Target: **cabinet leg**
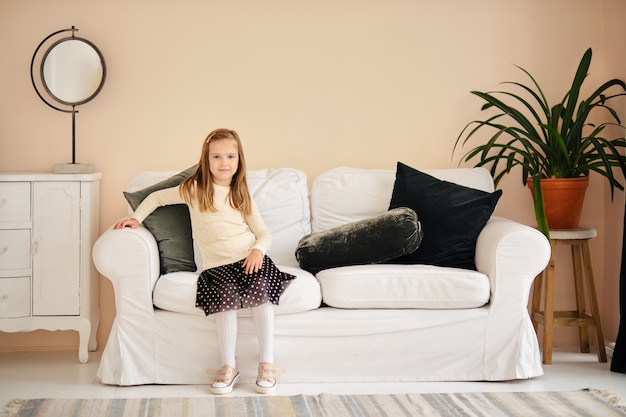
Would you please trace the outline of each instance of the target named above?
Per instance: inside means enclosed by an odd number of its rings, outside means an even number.
[[[90,333],[88,345],[88,350],[91,352],[96,351],[98,346],[97,341],[97,333],[94,329],[97,329],[97,325],[91,328],[95,331],[90,331]]]
[[[88,347],[91,334],[91,325],[87,320],[87,323],[83,325],[78,329],[79,337],[79,344],[78,355],[80,363],[87,363],[89,359],[89,352]]]

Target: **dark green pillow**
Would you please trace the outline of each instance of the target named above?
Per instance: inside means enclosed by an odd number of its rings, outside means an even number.
[[[389,209],[400,207],[410,207],[418,214],[424,233],[424,238],[419,248],[414,252],[391,261],[392,263],[413,264],[426,264],[475,270],[475,248],[477,237],[491,216],[502,193],[500,190],[490,193],[441,180],[398,162],[396,176]]]
[[[381,263],[416,250],[421,242],[422,236],[421,228],[415,211],[408,208],[398,208],[374,217],[336,227],[328,230],[307,235],[299,241],[296,251],[296,257],[301,268],[314,274],[324,269],[342,266]]]
[[[194,256],[191,223],[188,209],[185,204],[160,207],[153,212],[143,221],[143,225],[154,235],[159,249],[161,274],[183,271],[197,271]],[[161,189],[170,188],[178,185],[185,179],[195,172],[197,165],[195,165],[165,180],[135,192],[124,192],[124,196],[134,211],[146,197],[153,192]]]

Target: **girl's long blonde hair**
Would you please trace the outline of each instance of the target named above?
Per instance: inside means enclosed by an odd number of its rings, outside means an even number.
[[[211,143],[221,140],[235,140],[237,144],[239,161],[237,170],[232,179],[230,187],[229,198],[231,206],[245,215],[251,214],[251,199],[246,178],[246,165],[241,141],[238,135],[234,130],[224,129],[216,129],[208,134],[203,144],[200,160],[197,168],[195,172],[181,183],[180,188],[181,197],[191,206],[195,202],[198,202],[200,211],[209,211],[213,212],[217,211],[213,203],[214,193],[213,177],[210,170],[210,160],[209,147]]]

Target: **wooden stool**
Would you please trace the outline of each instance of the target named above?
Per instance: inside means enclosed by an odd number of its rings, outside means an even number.
[[[552,356],[553,330],[555,326],[578,326],[581,352],[590,353],[588,327],[592,325],[595,329],[597,354],[599,362],[607,361],[593,274],[588,241],[597,236],[596,228],[592,227],[582,227],[577,229],[567,230],[550,230],[551,257],[547,268],[536,277],[533,288],[533,295],[531,309],[531,318],[535,331],[539,337],[538,329],[539,323],[543,324],[543,364],[552,364]],[[571,245],[576,299],[576,311],[554,311],[556,246],[561,244]],[[586,312],[585,289],[584,281],[586,281],[587,291],[591,312]],[[542,282],[544,282],[544,307],[542,312],[540,309]]]

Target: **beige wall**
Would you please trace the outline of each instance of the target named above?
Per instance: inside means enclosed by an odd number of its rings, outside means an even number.
[[[219,2],[214,0],[154,1],[0,0],[0,171],[49,171],[53,163],[70,161],[70,116],[50,109],[39,100],[31,85],[28,71],[33,51],[43,38],[54,31],[74,25],[103,51],[108,68],[106,86],[95,100],[79,108],[77,119],[78,162],[92,162],[102,174],[101,230],[126,213],[121,192],[136,170],[183,169],[196,162],[204,134],[216,127],[236,128],[244,141],[249,168],[297,167],[312,177],[337,165],[393,169],[398,159],[417,168],[456,167],[459,157],[450,157],[454,141],[465,124],[479,115],[480,103],[468,91],[496,89],[500,81],[522,78],[512,64],[524,66],[539,79],[550,99],[561,98],[586,47],[594,49],[591,79],[594,85],[608,77],[622,77],[626,71],[622,25],[626,7],[623,1],[553,0],[497,0],[455,1],[395,0],[389,1],[357,0],[298,2],[284,0]],[[593,177],[583,212],[583,223],[598,225],[600,236],[591,243],[606,337],[614,341],[618,323],[617,297],[623,192],[611,206],[604,183]],[[74,332],[26,334],[0,334],[0,349],[62,349],[78,344]],[[502,182],[504,193],[496,213],[533,224],[530,196],[516,175]],[[97,334],[102,348],[115,315],[111,285],[101,278],[102,323]],[[575,333],[559,328],[560,344],[571,344]],[[568,306],[570,296],[565,290],[556,306]]]

